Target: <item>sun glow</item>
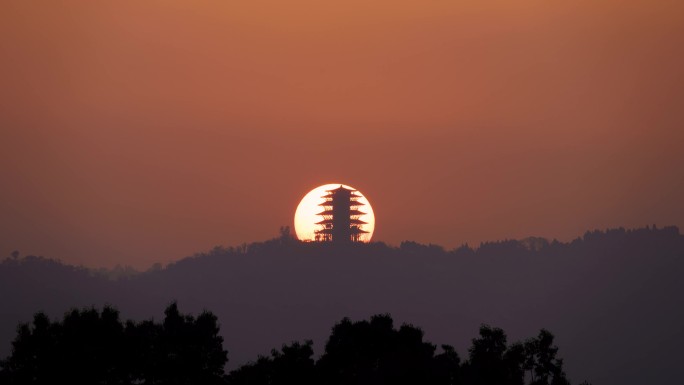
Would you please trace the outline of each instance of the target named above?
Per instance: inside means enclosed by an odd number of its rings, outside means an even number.
[[[335,189],[342,186],[348,189],[356,189],[350,186],[338,183],[333,183],[320,186],[312,190],[303,197],[296,210],[294,220],[295,231],[299,240],[306,241],[311,241],[315,240],[315,231],[321,229],[321,225],[317,225],[323,218],[317,214],[323,211],[323,207],[319,205],[326,200],[322,197],[327,194],[327,191]],[[357,190],[357,194],[361,197],[357,201],[364,204],[359,209],[366,213],[358,218],[368,224],[362,225],[362,229],[369,233],[360,235],[359,239],[364,242],[368,242],[371,240],[375,226],[375,218],[374,213],[369,201],[361,192]]]

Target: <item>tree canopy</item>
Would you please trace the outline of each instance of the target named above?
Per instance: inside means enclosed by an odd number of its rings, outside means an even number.
[[[175,302],[166,309],[164,321],[160,324],[150,320],[137,323],[132,321],[122,322],[116,309],[105,307],[101,312],[93,308],[80,310],[75,309],[66,313],[61,321],[51,321],[42,313],[35,314],[32,324],[23,324],[18,327],[17,335],[12,344],[12,354],[0,364],[0,379],[3,384],[129,384],[133,383],[156,384],[214,384],[222,382],[228,352],[223,349],[217,318],[211,312],[205,312],[196,317],[181,314]]]
[[[333,326],[323,353],[318,359],[314,358],[313,341],[292,342],[226,374],[223,369],[228,359],[216,316],[207,310],[196,317],[180,313],[176,302],[167,307],[163,321],[123,322],[115,308],[71,310],[61,320],[52,321],[43,313],[36,313],[31,323],[20,325],[12,345],[12,354],[0,363],[0,382],[4,384],[219,384],[242,385],[316,384],[333,385],[410,384],[445,385],[569,385],[552,333],[542,329],[536,337],[509,345],[503,329],[482,325],[464,362],[451,345],[436,346],[424,339],[424,333],[420,328],[407,324],[397,327],[389,314],[376,315],[367,320],[355,321],[345,318]]]

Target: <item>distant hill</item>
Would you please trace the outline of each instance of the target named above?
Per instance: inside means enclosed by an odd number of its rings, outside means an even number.
[[[320,353],[333,324],[344,317],[363,319],[377,313],[390,313],[397,322],[412,322],[427,331],[426,339],[452,344],[463,353],[482,322],[505,329],[513,340],[535,334],[542,327],[553,331],[574,383],[588,378],[595,384],[670,383],[680,375],[684,340],[684,238],[676,227],[657,228],[653,227],[632,230],[616,229],[589,232],[568,243],[535,238],[483,243],[478,248],[463,247],[448,251],[439,246],[405,242],[396,248],[378,242],[337,247],[327,244],[297,242],[285,233],[277,239],[235,247],[222,247],[144,272],[120,271],[108,274],[37,257],[11,257],[0,262],[0,356],[7,356],[17,323],[29,321],[39,309],[56,318],[71,307],[115,305],[125,319],[162,319],[162,309],[174,300],[191,313],[210,308],[219,318],[231,369],[294,339],[315,341],[314,350]]]

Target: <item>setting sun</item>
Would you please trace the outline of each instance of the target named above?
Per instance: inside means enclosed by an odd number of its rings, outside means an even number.
[[[325,219],[321,214],[324,210],[322,204],[326,201],[325,197],[329,192],[342,186],[346,189],[355,190],[358,199],[356,200],[360,205],[359,209],[363,214],[358,215],[358,220],[365,223],[358,226],[360,230],[365,231],[358,235],[358,241],[367,242],[371,241],[375,226],[375,218],[374,213],[369,201],[361,192],[350,186],[338,183],[333,183],[320,186],[312,190],[302,198],[296,210],[294,219],[295,231],[298,238],[303,241],[313,241],[317,239],[317,231],[323,230],[324,226],[319,223]]]

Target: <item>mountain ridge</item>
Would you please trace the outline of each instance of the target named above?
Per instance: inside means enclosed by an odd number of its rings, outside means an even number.
[[[674,226],[661,228],[591,230],[572,241],[505,240],[447,250],[440,246],[407,241],[393,247],[379,242],[342,247],[296,241],[284,230],[279,238],[232,247],[219,247],[170,264],[113,280],[90,269],[68,265],[40,257],[11,257],[0,262],[0,303],[5,304],[0,324],[0,356],[7,356],[16,324],[27,321],[39,309],[56,318],[69,307],[116,305],[127,319],[160,318],[159,310],[174,300],[194,313],[208,308],[219,316],[230,359],[229,366],[241,364],[293,339],[317,341],[314,349],[319,352],[330,325],[345,316],[360,319],[379,313],[390,313],[400,322],[411,322],[425,327],[429,339],[449,343],[462,350],[482,322],[506,329],[514,340],[543,328],[553,330],[564,352],[569,372],[598,384],[634,384],[656,378],[674,378],[683,355],[676,347],[684,341],[684,303],[679,293],[684,292],[680,277],[684,267],[684,238]]]

